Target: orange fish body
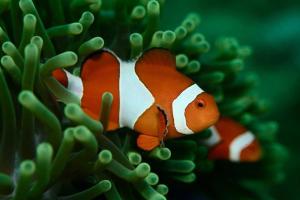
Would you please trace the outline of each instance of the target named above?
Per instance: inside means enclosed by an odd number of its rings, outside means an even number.
[[[83,63],[81,72],[82,92],[76,92],[82,94],[81,101],[81,106],[86,113],[95,119],[99,119],[100,107],[103,92],[110,92],[114,96],[108,126],[108,130],[114,130],[123,127],[128,127],[133,129],[139,133],[137,141],[138,146],[145,150],[151,150],[160,144],[164,138],[173,138],[188,134],[196,133],[211,126],[217,121],[219,114],[217,107],[212,96],[206,93],[190,79],[177,71],[176,68],[175,58],[169,51],[162,49],[150,49],[143,54],[138,60],[127,62],[121,60],[111,52],[105,50],[91,56]],[[52,74],[57,80],[69,88],[78,88],[78,83],[73,87],[67,84],[65,78],[71,75],[64,76],[61,72],[56,72]]]
[[[261,155],[261,150],[260,145],[253,133],[249,131],[244,127],[240,124],[229,118],[221,117],[217,123],[209,129],[213,132],[212,133],[211,137],[206,140],[204,143],[211,147],[208,155],[209,159],[218,160],[216,159],[225,160],[229,160],[235,162],[247,162],[256,161],[260,159]]]

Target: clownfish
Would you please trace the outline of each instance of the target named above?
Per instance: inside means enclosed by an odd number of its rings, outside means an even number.
[[[99,119],[101,100],[103,92],[110,92],[114,97],[109,118],[107,130],[109,131],[124,127],[132,129],[139,133],[137,140],[138,147],[144,150],[151,150],[161,144],[164,139],[174,138],[199,132],[211,126],[218,120],[219,114],[218,109],[213,97],[205,92],[196,84],[190,79],[176,70],[176,58],[167,50],[158,48],[154,48],[144,52],[137,60],[131,61],[124,61],[120,59],[112,52],[108,50],[102,50],[89,56],[83,63],[81,69],[80,77],[77,77],[64,70],[57,70],[53,72],[53,75],[59,82],[72,91],[81,99],[81,107],[88,115],[97,120]]]
[[[261,157],[261,148],[259,143],[255,136],[252,132],[248,130],[240,124],[229,118],[225,117],[221,117],[217,123],[210,128],[212,135],[202,143],[210,147],[209,153],[208,154],[208,158],[214,160],[229,160],[233,162],[251,162],[258,161]]]

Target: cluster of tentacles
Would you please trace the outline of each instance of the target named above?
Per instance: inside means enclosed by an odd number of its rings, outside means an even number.
[[[243,72],[244,60],[251,52],[248,47],[240,46],[234,38],[221,38],[211,47],[202,34],[196,31],[201,19],[195,14],[188,15],[179,26],[172,30],[163,30],[159,25],[160,13],[164,4],[164,0],[113,0],[60,0],[46,1],[18,0],[0,0],[0,33],[1,57],[0,80],[0,129],[0,198],[17,200],[52,199],[68,200],[83,199],[166,199],[169,189],[171,194],[180,191],[215,198],[239,199],[243,197],[261,199],[269,199],[268,189],[270,185],[279,182],[284,176],[282,169],[286,155],[285,149],[276,142],[277,123],[273,122],[264,122],[259,118],[266,110],[266,104],[256,94],[254,89],[257,83],[257,78],[254,73]],[[166,48],[176,55],[177,70],[189,76],[215,97],[222,115],[229,116],[237,120],[255,133],[263,148],[263,158],[257,163],[232,163],[228,161],[215,161],[207,159],[208,148],[199,141],[210,136],[209,131],[179,139],[167,141],[164,147],[157,148],[150,152],[143,152],[135,146],[136,134],[127,128],[109,133],[105,131],[113,97],[108,93],[104,93],[100,121],[92,120],[80,108],[78,100],[56,81],[51,76],[52,71],[58,68],[64,68],[77,75],[80,70],[80,66],[85,57],[104,47],[113,50],[124,59],[132,59],[149,47],[161,47]],[[56,101],[54,94],[70,102],[66,105]]]

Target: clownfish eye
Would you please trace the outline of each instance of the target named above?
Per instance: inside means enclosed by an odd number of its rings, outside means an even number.
[[[197,106],[201,108],[204,108],[205,107],[205,103],[204,100],[200,99],[198,99],[197,102]]]

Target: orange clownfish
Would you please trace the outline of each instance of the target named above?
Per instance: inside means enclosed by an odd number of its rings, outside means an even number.
[[[229,160],[233,162],[251,162],[258,161],[261,156],[261,148],[259,143],[252,132],[249,131],[244,127],[240,124],[229,118],[221,117],[217,123],[214,126],[210,127],[212,134],[209,138],[204,141],[207,146],[211,147],[208,154],[208,158],[214,160]]]
[[[144,52],[137,60],[131,61],[124,61],[120,59],[112,52],[108,50],[103,50],[92,55],[86,59],[82,66],[80,78],[73,75],[66,71],[59,70],[54,72],[53,76],[60,82],[80,97],[82,109],[90,116],[95,119],[99,118],[101,99],[103,92],[110,92],[114,96],[108,126],[108,130],[114,130],[123,127],[128,127],[138,132],[137,144],[141,149],[150,150],[160,145],[163,139],[174,138],[199,132],[211,126],[218,120],[219,114],[218,109],[213,97],[205,92],[196,84],[190,79],[176,70],[176,58],[168,51],[163,49],[155,48]]]

